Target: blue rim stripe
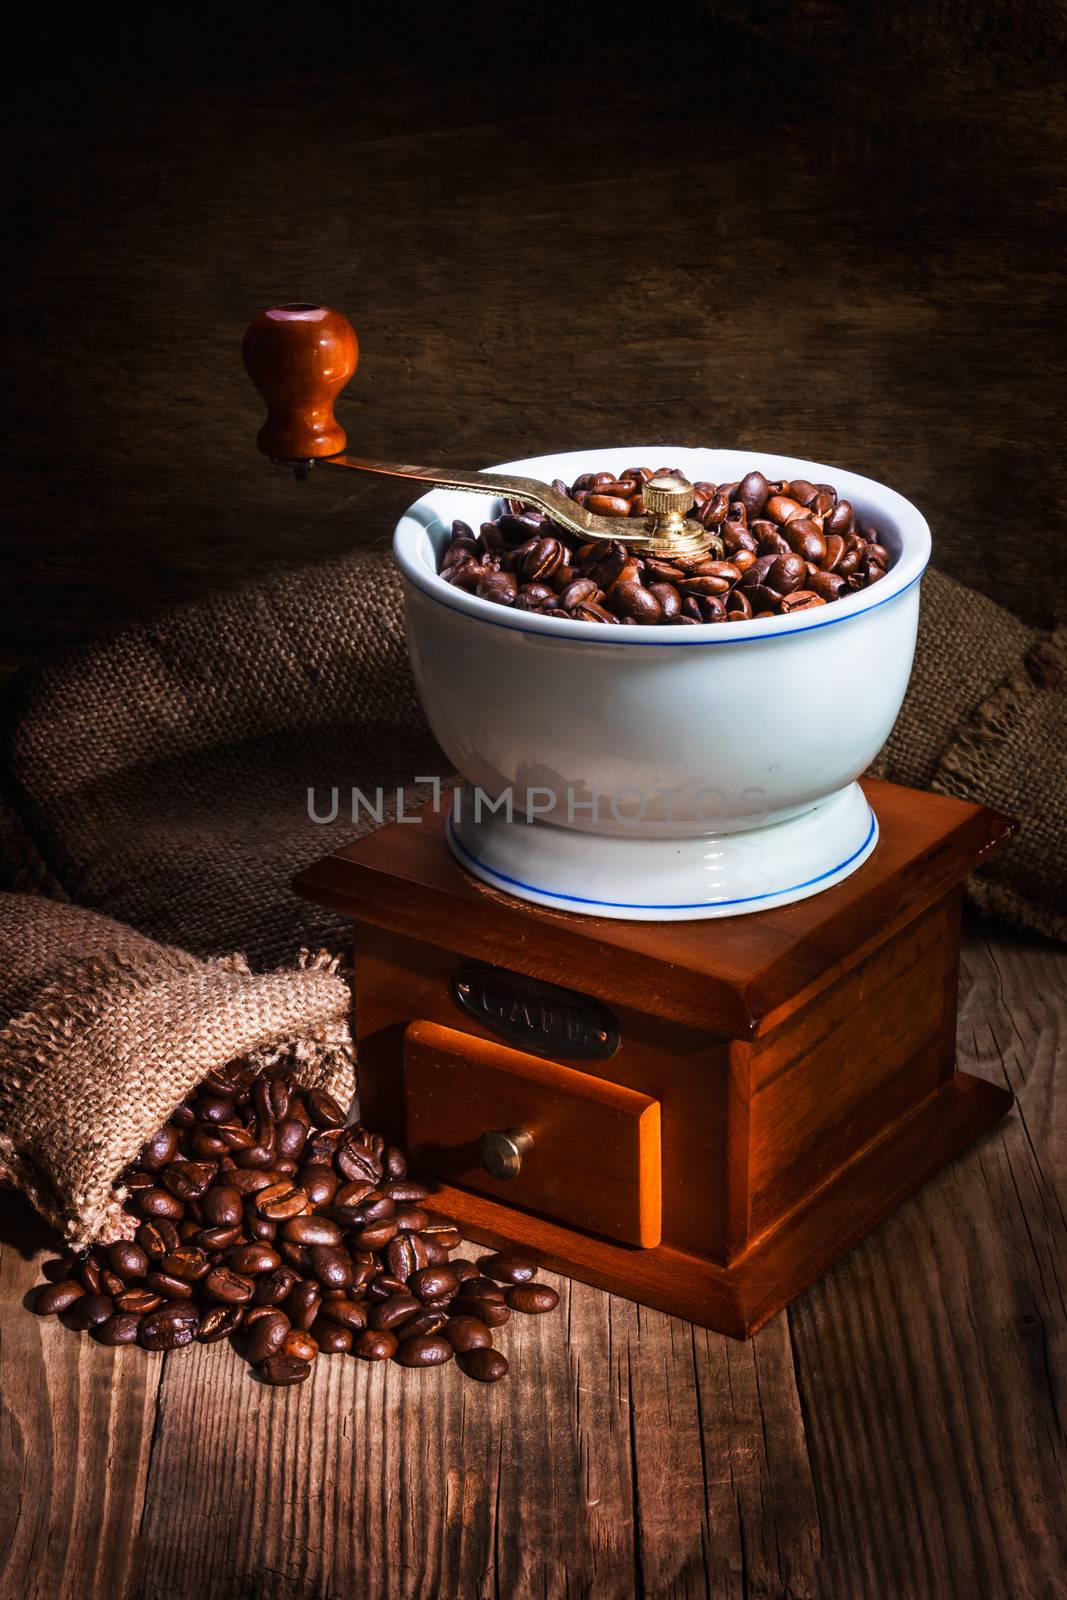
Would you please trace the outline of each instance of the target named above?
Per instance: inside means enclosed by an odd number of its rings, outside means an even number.
[[[874,812],[869,806],[870,825],[864,843],[847,858],[832,868],[799,884],[758,894],[728,900],[658,904],[607,901],[564,893],[534,885],[500,872],[483,862],[464,846],[455,832],[450,811],[446,825],[449,842],[458,853],[497,881],[557,900],[563,900],[585,905],[602,906],[614,909],[665,911],[697,909],[715,909],[725,906],[746,904],[800,891],[809,888],[849,866],[868,848],[877,826]]]
[[[609,637],[590,636],[579,639],[561,632],[558,636],[574,643],[616,645],[653,648],[700,648],[727,645],[742,645],[776,639],[791,638],[812,631],[853,621],[899,599],[920,581],[928,563],[901,590],[857,611],[778,633],[755,634],[739,638],[730,624],[705,624],[701,626],[721,628],[728,636],[697,640],[670,638],[647,640],[628,637],[632,630],[622,628],[619,635],[612,634],[610,628],[601,628]],[[402,575],[421,595],[468,620],[541,638],[552,638],[552,631],[519,626],[468,611],[453,605],[428,587],[424,588],[401,569]],[[688,631],[669,627],[660,630],[666,634]]]

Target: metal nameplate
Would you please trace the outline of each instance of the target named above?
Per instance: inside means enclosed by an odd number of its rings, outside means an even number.
[[[607,1007],[588,996],[488,964],[464,961],[451,973],[450,990],[454,1002],[465,1014],[512,1042],[543,1055],[562,1058],[597,1060],[611,1056],[620,1044],[619,1025]]]

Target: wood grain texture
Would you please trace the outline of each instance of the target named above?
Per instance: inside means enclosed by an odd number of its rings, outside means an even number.
[[[626,439],[777,450],[860,471],[893,485],[920,505],[934,529],[935,562],[1041,625],[1064,607],[1051,506],[1063,473],[1056,418],[1063,343],[1059,184],[1067,127],[1058,81],[1065,21],[1054,0],[907,1],[888,7],[697,0],[656,14],[673,48],[658,86],[649,83],[648,36],[605,7],[537,6],[346,8],[309,1],[295,27],[291,11],[238,3],[215,14],[209,34],[159,7],[139,7],[116,40],[71,16],[58,51],[48,15],[25,8],[6,133],[19,249],[18,305],[8,341],[3,651],[11,662],[277,567],[385,539],[411,490],[375,481],[294,483],[268,470],[251,443],[262,412],[240,369],[237,342],[251,313],[279,298],[324,299],[351,312],[364,347],[359,379],[339,410],[353,449],[372,457],[475,465]],[[660,249],[648,247],[649,208],[673,236]],[[994,516],[1000,559],[983,559]]]
[[[293,880],[296,893],[364,922],[561,984],[579,970],[584,990],[615,1006],[633,1006],[652,991],[647,1009],[676,1022],[716,1030],[735,1038],[761,1035],[826,991],[894,933],[939,899],[1010,838],[1015,824],[990,808],[873,779],[863,779],[862,787],[879,820],[878,848],[860,868],[832,889],[785,906],[730,919],[728,940],[716,919],[692,922],[637,922],[559,912],[491,891],[459,866],[443,841],[450,796],[438,810],[430,801],[402,824],[392,823],[308,866]]]
[[[658,1101],[623,1086],[429,1021],[414,1021],[405,1030],[403,1057],[406,1149],[417,1170],[645,1248],[659,1244],[662,1230],[660,1112]],[[493,1177],[481,1161],[480,1135],[518,1126],[530,1133],[533,1142],[514,1177]]]
[[[511,1320],[500,1341],[514,1364],[510,1380],[491,1390],[464,1383],[455,1369],[421,1375],[330,1358],[303,1391],[264,1391],[228,1351],[198,1349],[165,1358],[97,1350],[58,1327],[43,1328],[20,1305],[43,1249],[29,1213],[9,1206],[2,1256],[2,1461],[0,1592],[4,1600],[320,1600],[574,1600],[574,1596],[683,1600],[1058,1600],[1067,1593],[1067,1452],[1062,1425],[1067,1255],[1064,1198],[1067,1116],[1056,1089],[1067,1037],[1067,954],[1034,940],[970,928],[965,944],[958,1040],[961,1066],[1013,1088],[1016,1112],[909,1202],[804,1297],[744,1346],[578,1284],[564,1283],[557,1316]]]

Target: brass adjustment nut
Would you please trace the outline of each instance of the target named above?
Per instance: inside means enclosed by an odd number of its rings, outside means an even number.
[[[652,478],[643,487],[643,502],[646,513],[672,525],[679,521],[683,521],[695,502],[693,487],[686,479],[671,474]]]
[[[534,1147],[533,1135],[524,1127],[514,1127],[504,1131],[490,1131],[482,1134],[480,1141],[480,1153],[482,1164],[493,1177],[505,1181],[510,1181],[519,1175],[524,1155]]]

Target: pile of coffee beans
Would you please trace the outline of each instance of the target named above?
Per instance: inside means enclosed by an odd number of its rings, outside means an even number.
[[[511,501],[502,515],[481,525],[479,534],[457,519],[441,563],[441,576],[453,586],[515,610],[605,624],[685,625],[738,622],[777,616],[824,605],[873,584],[884,576],[891,557],[872,528],[863,529],[851,504],[830,485],[803,480],[771,481],[757,470],[730,484],[696,483],[693,513],[713,536],[713,548],[698,556],[662,558],[630,551],[621,540],[580,541],[538,509]],[[583,473],[570,487],[556,479],[552,487],[598,515],[628,519],[644,515],[643,486],[655,476],[680,475],[677,468],[631,467],[616,478],[608,472]]]
[[[468,1377],[492,1383],[508,1373],[507,1357],[493,1347],[493,1333],[516,1311],[534,1315],[555,1309],[559,1295],[536,1280],[535,1262],[515,1252],[498,1253],[474,1262],[451,1256],[461,1242],[458,1228],[426,1207],[429,1189],[409,1178],[404,1154],[358,1125],[345,1126],[343,1111],[328,1093],[300,1088],[282,1066],[261,1074],[237,1066],[211,1074],[148,1143],[122,1179],[130,1194],[125,1208],[139,1220],[134,1239],[94,1245],[86,1253],[49,1262],[33,1308],[110,1346],[133,1344],[162,1352],[231,1338],[265,1383],[282,1387],[306,1381],[317,1356],[350,1353],[370,1362],[391,1359],[408,1368],[437,1367],[455,1358]]]

